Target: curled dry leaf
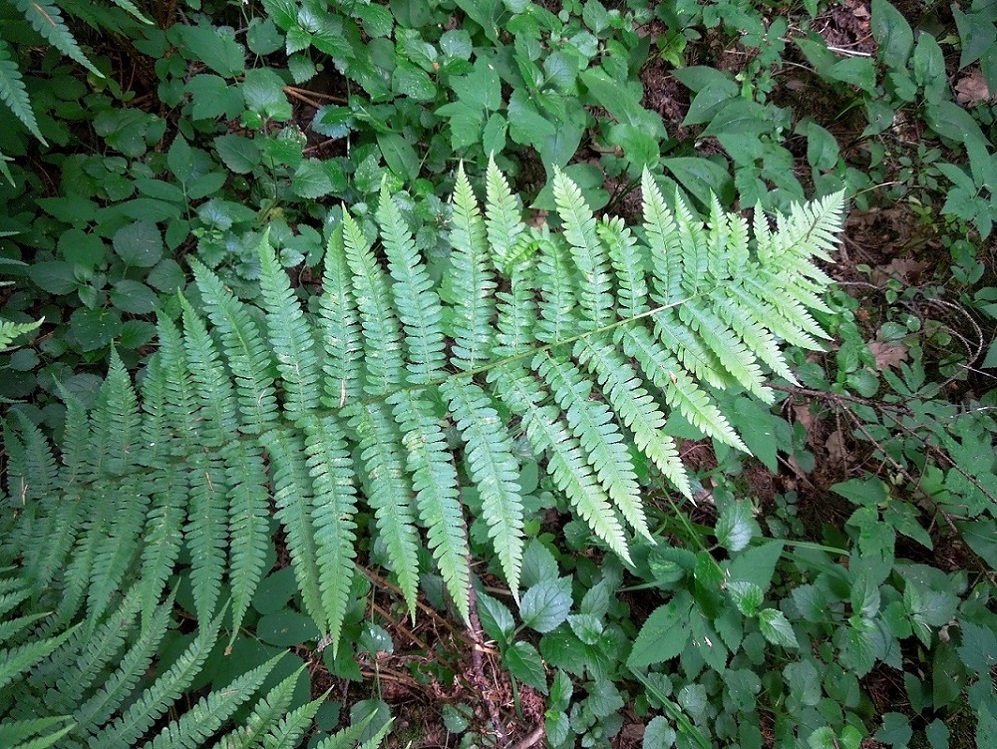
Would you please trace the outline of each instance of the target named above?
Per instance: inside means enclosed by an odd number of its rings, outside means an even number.
[[[972,69],[955,84],[956,100],[959,104],[973,106],[991,98],[992,94],[982,73],[979,69]]]

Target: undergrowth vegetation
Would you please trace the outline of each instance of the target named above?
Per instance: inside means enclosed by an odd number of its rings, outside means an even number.
[[[938,749],[997,746],[995,571],[997,567],[997,273],[992,239],[997,207],[997,5],[987,0],[942,4],[911,0],[773,2],[448,0],[0,0],[0,408],[0,747],[49,747],[754,747]]]

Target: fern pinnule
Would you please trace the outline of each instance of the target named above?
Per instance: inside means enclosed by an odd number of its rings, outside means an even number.
[[[364,391],[370,395],[383,396],[402,385],[404,376],[404,363],[402,353],[402,326],[390,302],[388,277],[374,256],[371,245],[355,221],[344,208],[343,212],[344,244],[347,262],[352,275],[353,295],[358,310],[364,338],[364,361],[366,376]]]
[[[259,329],[243,303],[234,296],[214,273],[195,259],[191,259],[195,280],[202,297],[207,315],[218,334],[235,384],[241,414],[240,429],[243,433],[258,434],[265,432],[276,420],[277,405],[271,361]]]
[[[405,347],[408,352],[406,381],[415,385],[425,385],[439,379],[444,363],[444,337],[441,323],[442,309],[438,295],[433,289],[433,284],[415,245],[415,241],[398,208],[392,200],[385,182],[382,186],[377,216],[381,229],[382,244],[387,260],[387,265],[393,282],[390,287],[395,309],[405,332]]]
[[[453,210],[450,235],[452,272],[445,277],[441,293],[454,308],[449,331],[453,340],[451,363],[460,370],[471,371],[487,362],[494,344],[495,282],[488,263],[488,244],[485,225],[462,164],[458,172],[452,204]]]
[[[243,725],[223,736],[218,743],[218,749],[253,749],[261,746],[268,729],[279,721],[287,712],[294,696],[294,692],[303,670],[299,669],[289,676],[280,681],[254,705],[251,713]]]
[[[313,519],[323,612],[334,655],[337,651],[343,623],[350,605],[349,594],[355,571],[354,560],[355,556],[357,499],[353,465],[345,439],[344,429],[336,418],[332,415],[305,421],[305,447],[308,455],[307,465],[313,484],[314,496]]]
[[[306,449],[303,436],[299,433],[275,429],[262,436],[260,441],[270,457],[274,501],[277,508],[276,515],[285,532],[295,575],[305,610],[323,630],[328,618],[324,610],[321,580],[319,576],[319,545],[313,520],[314,499],[312,482],[306,462]]]
[[[315,353],[315,342],[310,325],[305,320],[301,307],[290,286],[288,276],[280,266],[275,251],[271,246],[267,232],[262,239],[258,248],[261,266],[260,285],[265,307],[268,336],[284,391],[284,407],[291,421],[308,416],[315,411],[319,403],[320,390],[318,384],[320,373],[318,359]]]
[[[452,456],[447,448],[446,438],[430,403],[407,390],[401,390],[389,397],[386,402],[393,407],[393,415],[402,431],[401,443],[407,454],[407,469],[411,476],[420,521],[427,531],[428,548],[432,551],[447,589],[451,595],[463,620],[469,622],[469,587],[470,583],[469,554],[462,508],[458,495],[458,484]]]
[[[605,244],[616,278],[618,306],[617,313],[620,320],[628,320],[637,319],[649,310],[648,303],[649,290],[647,285],[646,274],[639,252],[637,240],[619,217],[603,219],[596,228],[601,241]]]
[[[330,236],[324,260],[323,289],[319,299],[318,319],[323,350],[324,395],[323,404],[328,408],[342,408],[347,402],[351,403],[362,394],[362,362],[363,352],[359,317],[353,295],[349,268],[346,259],[342,226],[337,226]]]
[[[540,251],[536,268],[540,276],[539,288],[541,295],[539,307],[541,315],[533,332],[537,340],[550,344],[568,339],[581,332],[580,320],[577,313],[578,301],[578,285],[568,251],[560,237],[551,236],[544,226],[544,232],[539,239]]]
[[[512,439],[486,393],[469,378],[445,380],[441,387],[465,446],[465,464],[469,475],[481,498],[482,514],[504,575],[515,600],[519,601],[519,584],[524,547],[524,510],[519,483],[520,467],[515,457]]]
[[[0,99],[4,102],[19,121],[42,143],[46,143],[38,126],[36,117],[26,90],[20,70],[14,60],[14,55],[8,43],[0,39]],[[4,341],[0,338],[4,345],[22,332],[19,330]]]
[[[185,542],[191,557],[190,575],[196,612],[199,619],[209,619],[215,614],[220,598],[222,583],[226,570],[228,544],[228,495],[229,487],[224,462],[219,454],[203,452],[189,458],[189,471],[190,509],[184,530]]]
[[[563,171],[557,170],[554,177],[553,192],[558,214],[562,220],[564,237],[569,245],[573,262],[578,271],[580,289],[579,302],[589,327],[601,328],[614,318],[614,301],[611,293],[612,283],[606,250],[597,231],[597,223],[594,215],[585,201],[580,189],[564,175]]]
[[[59,8],[55,3],[44,0],[14,0],[14,3],[39,35],[58,50],[84,67],[99,78],[105,78],[104,74],[88,59],[79,46],[66,24]]]
[[[370,507],[374,510],[378,532],[387,549],[389,566],[395,573],[410,613],[414,617],[419,580],[419,539],[415,524],[415,517],[410,500],[412,489],[408,476],[405,457],[401,452],[398,428],[385,403],[374,402],[359,405],[349,410],[351,415],[350,426],[358,434],[360,455],[365,467],[366,494]]]

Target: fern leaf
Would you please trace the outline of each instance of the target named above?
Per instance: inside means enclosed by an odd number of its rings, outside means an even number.
[[[228,497],[229,575],[233,615],[232,634],[229,643],[230,648],[247,612],[256,589],[265,571],[267,553],[270,547],[269,498],[265,465],[259,453],[240,441],[232,441],[223,450],[227,482],[230,488]]]
[[[375,513],[378,531],[387,549],[389,563],[397,578],[410,612],[414,616],[419,579],[419,566],[418,555],[419,539],[415,526],[413,509],[409,500],[412,490],[408,482],[405,458],[399,450],[400,441],[396,425],[385,407],[379,403],[369,403],[353,409],[350,425],[359,436],[361,458],[366,466],[368,488],[366,492],[369,504]]]
[[[142,22],[148,25],[152,25],[152,21],[145,16],[141,12],[132,0],[111,0],[111,2]]]
[[[131,466],[130,456],[139,454],[135,442],[139,435],[140,421],[138,415],[137,398],[130,379],[120,357],[112,350],[109,372],[98,392],[97,406],[91,419],[93,446],[99,462],[97,467],[98,473],[102,471],[108,475],[117,476],[125,474]]]
[[[453,250],[450,255],[451,271],[444,279],[443,293],[453,308],[451,333],[454,340],[451,356],[452,364],[463,371],[471,371],[487,362],[493,344],[493,319],[495,308],[493,297],[496,284],[487,266],[487,242],[485,226],[470,184],[461,163],[459,169],[452,203],[453,213],[450,240]]]
[[[191,684],[203,665],[217,639],[221,620],[220,616],[212,621],[203,623],[199,629],[196,637],[169,669],[155,680],[135,701],[131,703],[121,716],[100,733],[100,746],[109,749],[124,749],[131,746],[151,729],[158,719],[168,711]]]
[[[21,646],[7,649],[0,649],[0,689],[4,689],[17,678],[55,650],[72,636],[77,627],[73,627],[57,636],[41,640],[33,641]]]
[[[347,264],[343,239],[343,230],[341,226],[334,230],[329,240],[324,263],[323,292],[319,300],[319,322],[322,334],[322,344],[324,349],[323,370],[325,377],[325,398],[322,403],[329,408],[340,408],[362,395],[362,343],[359,319],[352,293],[349,268]]]
[[[779,308],[766,298],[760,298],[754,293],[750,292],[742,285],[731,284],[725,288],[724,293],[756,319],[763,320],[773,333],[792,345],[812,350],[821,350],[820,344],[815,340],[815,336],[825,339],[829,337],[802,307],[783,302]]]
[[[697,300],[692,300],[680,307],[678,317],[694,331],[716,356],[720,363],[741,385],[767,403],[772,403],[773,392],[764,386],[764,378],[754,355],[728,328],[719,318]]]
[[[553,192],[556,206],[563,223],[564,236],[570,246],[572,259],[580,275],[580,303],[585,316],[594,328],[601,328],[613,318],[613,299],[611,293],[611,278],[605,249],[600,241],[595,217],[585,201],[580,189],[558,169],[554,174]]]
[[[364,335],[364,361],[366,368],[367,379],[364,390],[371,395],[383,395],[397,388],[402,382],[404,366],[402,354],[402,336],[400,323],[389,302],[390,298],[386,276],[373,254],[370,244],[364,236],[360,228],[344,208],[344,243],[347,261],[352,275],[353,288]]]
[[[432,288],[433,284],[416,248],[414,239],[388,192],[386,183],[382,183],[377,219],[381,227],[382,242],[393,282],[391,289],[398,315],[406,334],[406,346],[409,353],[408,382],[417,385],[425,385],[439,378],[444,362],[444,343],[441,323],[442,313],[439,297]]]
[[[696,332],[680,320],[678,314],[671,310],[666,310],[654,316],[654,329],[656,337],[693,376],[718,390],[724,390],[737,381],[725,369],[717,355]]]
[[[356,494],[351,458],[345,442],[343,428],[332,416],[312,420],[305,423],[305,443],[308,469],[313,481],[314,491],[314,507],[312,512],[317,550],[318,572],[325,620],[334,655],[337,651],[343,623],[350,604],[349,593],[354,574]]]
[[[516,266],[520,250],[520,245],[527,232],[527,226],[523,223],[519,201],[512,193],[505,177],[497,167],[494,158],[490,156],[486,174],[486,224],[488,239],[496,266],[501,270],[510,270]]]
[[[258,248],[261,265],[260,285],[266,313],[267,328],[271,346],[276,356],[277,368],[282,380],[285,396],[285,408],[291,421],[307,416],[317,407],[319,400],[319,371],[318,360],[314,352],[315,342],[298,302],[291,289],[288,277],[279,264],[276,253],[270,245],[268,237],[264,236]]]
[[[465,460],[468,472],[482,500],[482,514],[505,577],[515,600],[519,601],[519,586],[524,546],[524,509],[518,481],[521,469],[514,455],[513,441],[486,393],[468,378],[446,380],[441,387],[466,447]]]
[[[74,729],[73,725],[65,726],[43,736],[31,737],[40,732],[57,726],[67,720],[67,716],[49,716],[44,718],[12,722],[7,720],[0,728],[0,746],[11,747],[15,749],[45,749],[56,744],[67,734]]]
[[[717,292],[717,314],[747,347],[751,351],[775,373],[793,384],[799,384],[789,368],[773,335],[758,318],[752,318],[746,309],[741,307],[723,292]]]
[[[642,175],[644,229],[650,249],[654,278],[654,287],[662,304],[672,304],[684,298],[681,285],[682,277],[682,248],[681,239],[675,220],[650,172],[645,168]]]
[[[183,351],[182,337],[172,321],[164,315],[160,315],[157,324],[160,346],[157,356],[159,372],[154,372],[164,383],[166,421],[170,430],[168,440],[170,453],[179,456],[187,456],[196,450],[200,435],[200,416],[197,405],[197,397]],[[161,449],[161,445],[157,445],[157,452]]]
[[[270,455],[277,517],[284,528],[296,578],[305,610],[319,627],[325,623],[322,590],[319,575],[319,545],[312,519],[313,499],[311,488],[312,483],[305,460],[305,445],[299,435],[275,430],[263,436],[260,442]]]
[[[258,328],[246,309],[213,273],[195,259],[190,259],[198,288],[201,293],[208,316],[218,333],[235,383],[241,414],[241,430],[247,433],[258,434],[265,432],[276,419],[277,406],[274,388],[274,378],[267,346]]]
[[[567,251],[559,238],[550,236],[546,231],[540,242],[541,249],[538,265],[538,269],[541,279],[542,300],[540,304],[541,318],[534,331],[537,339],[546,343],[555,343],[568,338],[580,332],[576,311],[578,302],[576,293],[577,284]]]
[[[0,97],[17,118],[38,140],[47,145],[39,129],[22,77],[11,50],[6,41],[0,40]],[[13,327],[13,324],[3,321],[0,325],[0,349],[4,349],[13,339],[27,330],[22,327]]]
[[[292,674],[279,682],[261,699],[256,704],[242,727],[222,737],[218,749],[251,749],[260,746],[266,732],[280,720],[286,713],[294,696],[294,692],[303,669],[299,669]]]
[[[15,4],[24,15],[31,25],[47,42],[51,44],[64,54],[80,64],[99,78],[105,78],[104,74],[90,62],[81,49],[63,20],[60,10],[54,3],[43,0],[14,0]]]
[[[734,431],[727,420],[710,400],[707,394],[701,390],[682,368],[643,328],[629,329],[621,336],[625,354],[635,359],[646,377],[661,390],[669,406],[678,409],[687,420],[706,435],[745,452],[750,452]]]
[[[709,241],[702,222],[695,218],[676,186],[674,201],[674,213],[678,235],[678,244],[681,255],[681,284],[685,293],[690,296],[695,295],[703,290],[704,280],[709,280],[708,271],[709,267],[708,258]]]
[[[241,704],[250,698],[262,684],[284,654],[281,653],[268,661],[243,673],[222,689],[214,691],[202,698],[176,721],[168,725],[152,740],[144,744],[145,749],[195,749],[219,729]]]
[[[312,728],[312,723],[316,714],[325,701],[326,695],[300,706],[283,716],[264,738],[264,749],[297,749],[300,745],[302,737]]]
[[[534,299],[534,284],[525,267],[519,266],[513,270],[509,279],[509,292],[497,292],[498,330],[494,352],[495,356],[508,357],[516,356],[529,351],[533,338],[532,332],[536,318],[536,303]]]
[[[607,343],[584,340],[575,345],[575,355],[579,362],[587,365],[596,376],[604,394],[622,421],[634,433],[634,442],[638,449],[649,457],[652,461],[682,494],[691,499],[692,494],[688,477],[681,462],[674,439],[664,432],[665,417],[649,393],[643,388],[640,378],[624,357],[620,356],[615,347]]]
[[[226,443],[237,431],[237,421],[233,390],[228,376],[221,365],[214,343],[203,322],[184,297],[179,295],[185,329],[184,344],[188,368],[201,405],[203,429],[201,443],[204,447],[217,448]]]
[[[626,540],[609,498],[588,464],[581,447],[568,426],[559,419],[557,408],[540,405],[546,396],[522,367],[502,364],[489,372],[489,377],[498,390],[500,397],[513,411],[521,415],[527,436],[536,449],[547,454],[552,478],[596,535],[625,560],[630,561]]]
[[[403,433],[402,444],[407,452],[407,466],[412,478],[420,520],[427,530],[428,546],[436,558],[442,578],[464,621],[469,622],[469,596],[470,574],[468,559],[469,553],[461,504],[458,499],[456,471],[446,444],[446,438],[430,404],[405,390],[388,397],[387,403],[393,406],[393,414]]]
[[[548,352],[542,352],[534,359],[533,368],[550,387],[555,400],[565,414],[573,432],[586,452],[599,480],[612,500],[632,527],[647,539],[651,539],[640,500],[640,492],[632,459],[611,412],[605,405],[590,398],[592,385],[572,363],[560,359]]]
[[[649,292],[642,260],[639,254],[637,241],[632,232],[626,228],[622,219],[621,218],[603,219],[597,227],[597,231],[602,241],[606,245],[611,263],[615,272],[618,289],[618,311],[621,319],[635,319],[649,310],[647,302]]]
[[[75,710],[72,717],[77,724],[79,734],[96,734],[99,729],[132,695],[134,689],[159,651],[159,646],[168,629],[174,598],[170,596],[165,603],[156,608],[152,616],[146,620],[138,638],[118,661],[112,673],[102,680],[100,688]]]
[[[190,574],[196,611],[199,619],[204,620],[210,619],[216,610],[221,590],[221,585],[226,567],[226,550],[228,539],[228,507],[227,494],[229,489],[223,462],[218,455],[211,453],[202,453],[191,456],[189,476],[190,488],[190,510],[185,531],[185,540],[191,556],[191,570]]]

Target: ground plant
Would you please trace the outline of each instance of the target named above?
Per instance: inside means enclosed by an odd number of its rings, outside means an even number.
[[[992,2],[647,0],[0,0],[0,457],[0,747],[47,747],[739,747],[954,749],[997,746],[997,452],[997,267],[993,243],[997,181],[997,6]]]

